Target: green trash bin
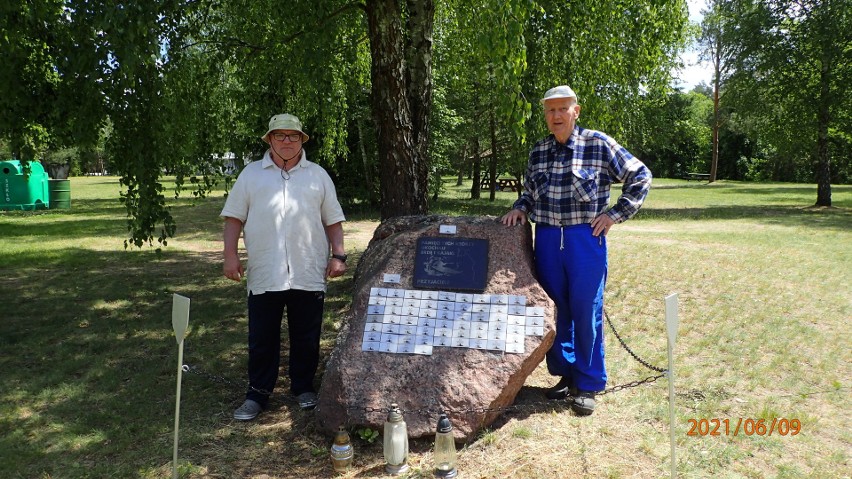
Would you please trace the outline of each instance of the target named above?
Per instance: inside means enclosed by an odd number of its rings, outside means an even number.
[[[0,210],[26,210],[47,209],[49,200],[48,185],[48,176],[40,162],[33,161],[29,163],[30,167],[30,175],[25,177],[21,163],[17,160],[0,161]]]
[[[48,179],[50,209],[69,209],[71,206],[71,189],[70,180],[66,179]]]

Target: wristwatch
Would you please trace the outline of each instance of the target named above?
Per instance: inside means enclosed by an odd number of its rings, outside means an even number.
[[[332,254],[331,257],[335,259],[339,260],[344,263],[346,263],[346,262],[348,255],[344,254],[341,255],[337,254]]]

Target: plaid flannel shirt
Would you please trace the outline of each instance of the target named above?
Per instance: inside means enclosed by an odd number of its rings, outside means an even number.
[[[575,125],[574,131],[566,145],[558,143],[552,134],[535,144],[530,153],[523,193],[513,206],[528,213],[531,220],[539,225],[564,226],[589,223],[600,214],[605,212],[618,224],[633,217],[639,210],[650,188],[652,176],[648,168],[614,140],[601,132],[585,129]],[[622,193],[609,210],[610,184],[623,182]]]

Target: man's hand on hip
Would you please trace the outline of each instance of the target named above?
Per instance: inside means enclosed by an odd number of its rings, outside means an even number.
[[[595,236],[600,236],[601,235],[606,236],[610,229],[615,223],[606,213],[603,213],[598,216],[592,221],[591,225],[593,229],[592,233],[594,237]]]

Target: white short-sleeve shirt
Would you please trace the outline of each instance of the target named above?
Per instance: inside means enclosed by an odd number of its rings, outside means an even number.
[[[249,163],[240,174],[228,196],[220,216],[235,218],[243,222],[244,242],[248,257],[246,276],[248,291],[255,294],[293,289],[312,291],[325,291],[325,272],[329,255],[329,244],[324,227],[345,220],[332,180],[323,168],[307,160],[304,151],[299,163],[288,172],[284,172],[274,164],[268,150],[262,160]]]

